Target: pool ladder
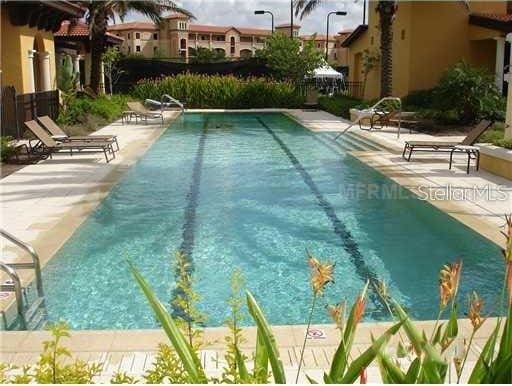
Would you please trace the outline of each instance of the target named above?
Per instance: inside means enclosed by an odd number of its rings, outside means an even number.
[[[39,328],[45,323],[47,315],[46,311],[39,256],[31,245],[22,241],[5,230],[0,229],[0,235],[28,253],[31,257],[31,261],[12,263],[7,263],[0,260],[0,268],[10,279],[0,285],[0,291],[14,293],[17,314],[15,319],[10,324],[7,320],[6,311],[2,311],[2,321],[4,329],[30,330]],[[33,269],[35,276],[35,289],[36,287],[35,299],[30,303],[29,296],[31,285],[24,287],[23,286],[17,270]]]

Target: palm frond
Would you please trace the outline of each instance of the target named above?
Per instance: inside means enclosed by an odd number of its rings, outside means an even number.
[[[301,20],[306,16],[310,14],[315,9],[324,1],[322,0],[298,0],[296,1],[295,10],[295,15],[298,16],[300,12],[300,18]]]

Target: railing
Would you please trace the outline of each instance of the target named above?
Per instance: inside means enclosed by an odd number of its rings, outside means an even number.
[[[18,275],[15,270],[8,265],[4,263],[0,262],[0,269],[7,274],[12,282],[12,284],[0,284],[0,290],[3,291],[14,292],[17,309],[17,313],[19,318],[21,330],[25,330],[27,326],[24,314],[24,310],[23,301],[21,281]]]
[[[364,98],[363,92],[364,94],[363,82],[359,82],[347,81],[346,80],[344,89],[342,90],[342,94],[348,96],[355,98],[362,99]]]
[[[23,94],[16,94],[16,89],[12,86],[2,87],[2,105],[1,134],[11,136],[18,139],[22,138],[24,131],[24,122],[34,119],[38,116],[48,115],[53,119],[57,119],[59,112],[59,94],[58,90],[47,91]]]
[[[22,241],[13,235],[6,231],[0,228],[0,235],[19,247],[29,253],[30,257],[31,255],[32,262],[9,263],[8,265],[12,268],[17,269],[34,269],[35,273],[36,283],[37,292],[39,297],[43,297],[44,295],[41,272],[40,260],[38,255],[32,246]]]

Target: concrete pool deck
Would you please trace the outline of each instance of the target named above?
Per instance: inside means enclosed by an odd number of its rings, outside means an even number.
[[[107,194],[116,182],[151,145],[163,131],[165,126],[153,125],[124,125],[116,122],[96,132],[100,134],[118,134],[121,149],[113,162],[106,164],[101,154],[69,156],[57,154],[53,159],[30,165],[2,179],[0,183],[2,227],[35,247],[44,265],[72,234]],[[499,227],[504,224],[503,215],[512,212],[512,182],[483,171],[466,174],[461,164],[449,172],[446,155],[418,156],[414,162],[408,163],[400,157],[403,141],[409,139],[432,139],[428,135],[404,133],[399,141],[394,132],[367,132],[354,127],[352,133],[382,146],[390,151],[353,151],[353,155],[417,194],[421,186],[438,189],[451,185],[466,191],[474,187],[504,190],[506,198],[500,201],[487,200],[479,196],[464,201],[448,200],[429,200],[435,205],[501,246],[503,242]],[[159,330],[144,331],[74,331],[68,345],[81,359],[104,362],[105,368],[101,380],[108,381],[110,373],[120,369],[140,375],[150,364],[158,342],[167,341]],[[0,360],[21,364],[35,361],[41,349],[41,341],[48,337],[47,332],[0,332]],[[319,380],[338,342],[333,326],[317,326],[327,334],[325,339],[310,340],[304,367],[308,374]],[[298,363],[298,353],[304,331],[304,326],[283,326],[274,328],[289,380],[295,380],[293,375]],[[312,131],[343,131],[349,123],[322,111],[308,112],[296,110],[266,109],[246,111],[273,111],[286,112]],[[205,330],[205,339],[208,343],[202,353],[202,359],[212,375],[217,375],[221,368],[222,360],[213,366],[214,358],[223,357],[224,349],[218,342],[225,336],[225,328]],[[354,349],[363,350],[369,343],[369,330],[382,332],[388,323],[368,323],[362,325]],[[2,242],[2,258],[6,261],[14,261],[27,258],[7,242]],[[486,327],[479,331],[477,350],[492,329]],[[0,311],[4,312],[13,301],[12,295],[0,300]],[[245,348],[250,352],[254,347],[254,337],[250,338],[251,329],[247,329],[248,342]],[[377,369],[369,369],[369,381],[378,381]],[[25,283],[32,280],[32,272],[21,272],[21,278]],[[178,113],[170,113],[167,118],[171,121]],[[420,322],[428,329],[432,322]],[[470,330],[465,321],[465,332]]]

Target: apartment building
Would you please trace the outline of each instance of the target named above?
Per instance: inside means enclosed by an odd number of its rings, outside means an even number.
[[[331,34],[329,37],[328,52],[328,63],[334,63],[340,66],[348,66],[348,49],[342,46],[343,41],[353,32],[350,30],[343,30],[333,36]],[[313,40],[316,48],[323,53],[326,53],[327,35],[315,34],[317,35],[305,35],[299,36],[303,42],[308,42]]]
[[[253,56],[256,51],[263,48],[265,39],[271,33],[271,29],[250,28],[246,27],[193,24],[187,16],[177,13],[165,17],[163,22],[160,26],[147,22],[133,22],[113,25],[108,27],[108,31],[124,39],[120,49],[126,55],[135,54],[150,58],[158,57],[173,58],[182,58],[186,60],[193,55],[195,49],[202,47],[223,52],[227,58],[247,58]],[[347,64],[347,50],[341,46],[342,42],[352,31],[342,31],[329,37],[329,61],[343,65]],[[299,36],[300,25],[293,24],[293,35],[303,41],[313,40],[313,35],[307,36]],[[290,36],[291,24],[278,24],[274,30]],[[325,52],[325,36],[317,35],[315,39],[315,44],[320,51]]]
[[[495,74],[497,87],[501,90],[505,89],[504,74],[509,65],[509,57],[510,43],[505,40],[506,33],[512,32],[512,8],[510,2],[500,1],[472,1],[468,2],[448,1],[399,1],[393,25],[393,40],[392,44],[393,66],[393,95],[403,96],[417,90],[429,89],[437,85],[444,71],[461,60],[476,66],[483,67]],[[348,49],[349,81],[362,82],[364,78],[363,69],[365,51],[378,54],[380,42],[379,18],[375,2],[371,1],[369,5],[368,23],[357,27],[341,44]],[[380,95],[380,64],[368,74],[364,98],[373,99]]]

